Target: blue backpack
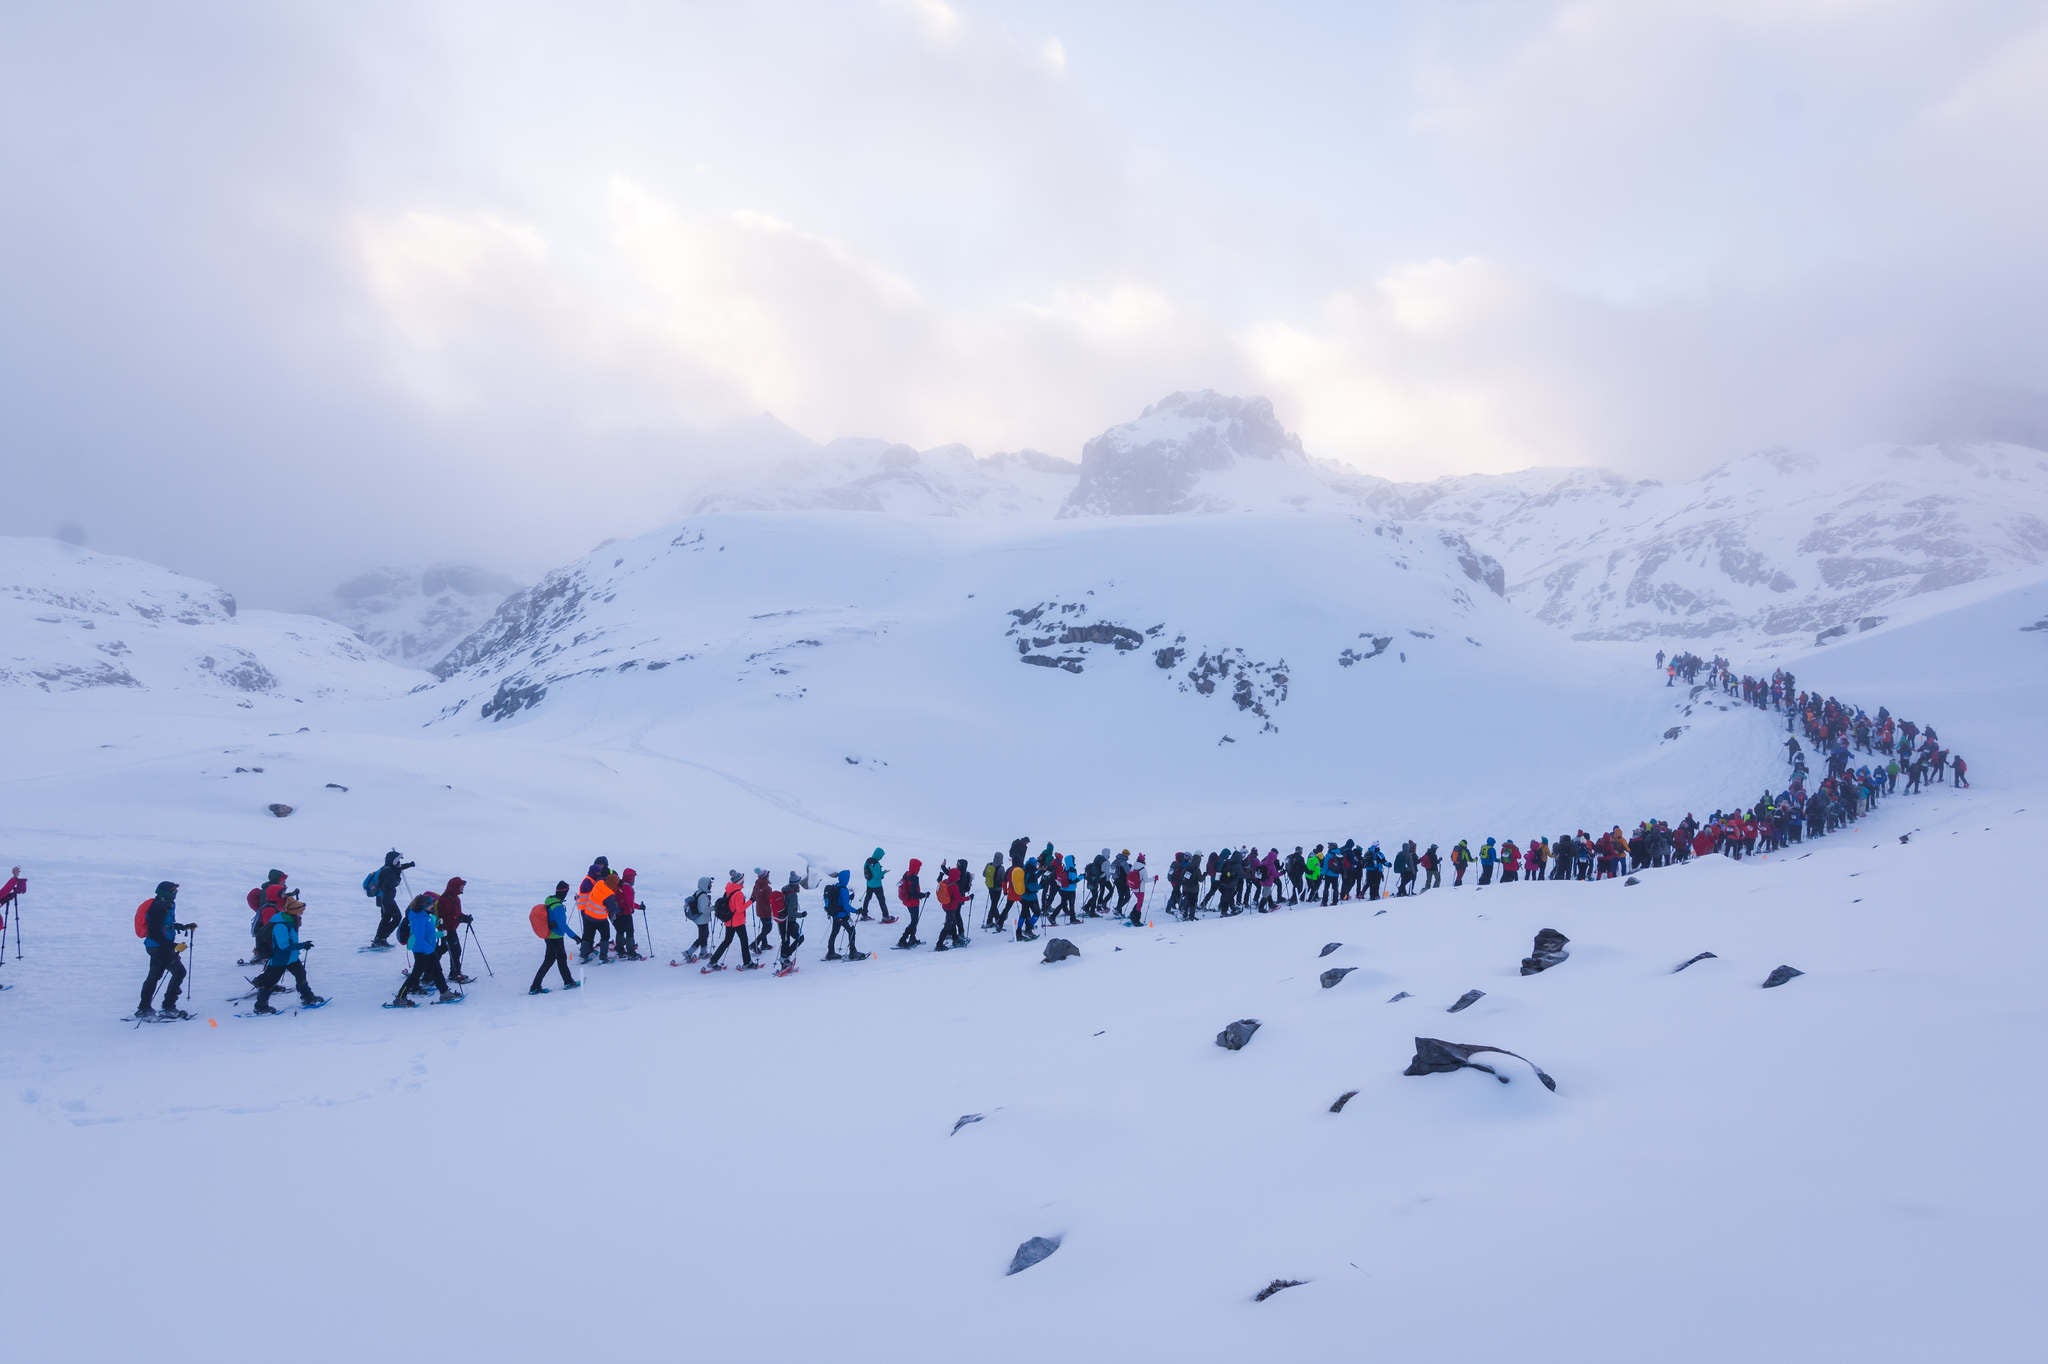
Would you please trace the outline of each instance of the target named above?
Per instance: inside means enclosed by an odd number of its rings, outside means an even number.
[[[377,883],[381,875],[381,867],[366,875],[362,884],[363,891],[367,898],[375,898],[377,894]]]

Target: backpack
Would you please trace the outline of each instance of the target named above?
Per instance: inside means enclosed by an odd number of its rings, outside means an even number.
[[[366,875],[362,883],[363,892],[367,898],[375,899],[377,894],[377,883],[381,875],[381,867]]]
[[[686,918],[692,922],[702,924],[708,922],[711,916],[709,902],[713,897],[710,891],[694,893],[687,898],[685,906]]]
[[[535,905],[530,911],[529,918],[530,925],[537,938],[545,939],[549,937],[548,908],[544,903]]]
[[[250,889],[246,898],[248,906],[253,912],[261,912],[263,887]]]
[[[148,913],[154,902],[154,896],[141,902],[135,913],[134,922],[135,936],[139,939],[146,939],[148,935],[147,920]]]

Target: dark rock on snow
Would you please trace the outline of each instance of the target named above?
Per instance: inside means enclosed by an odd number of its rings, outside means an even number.
[[[978,1113],[964,1114],[957,1120],[948,1136],[955,1135],[965,1126],[984,1121],[984,1115]]]
[[[1058,962],[1070,957],[1077,957],[1081,954],[1077,946],[1070,941],[1063,938],[1054,937],[1045,946],[1042,962],[1048,964]]]
[[[1492,1075],[1502,1084],[1510,1083],[1509,1078],[1491,1066],[1471,1060],[1474,1055],[1485,1054],[1507,1055],[1530,1065],[1539,1081],[1550,1091],[1556,1092],[1556,1082],[1538,1066],[1518,1054],[1498,1048],[1483,1045],[1454,1043],[1432,1038],[1416,1037],[1415,1054],[1403,1075],[1414,1076],[1453,1072],[1460,1069],[1470,1068]]]
[[[1703,960],[1712,959],[1717,959],[1717,954],[1710,951],[1704,951],[1693,956],[1673,969],[1673,974],[1678,973]]]
[[[1404,990],[1399,992],[1390,998],[1387,1002],[1392,1003],[1397,1002],[1412,997],[1410,993]]]
[[[1216,1045],[1232,1051],[1243,1049],[1261,1025],[1257,1019],[1239,1019],[1217,1034]]]
[[[1297,1286],[1301,1286],[1308,1281],[1276,1279],[1255,1295],[1253,1302],[1262,1302],[1285,1289]]]
[[[1468,991],[1446,1010],[1450,1013],[1459,1012],[1469,1007],[1485,996],[1485,991],[1473,989]]]
[[[1624,886],[1635,886],[1640,884],[1639,878],[1632,875],[1625,879]]]
[[[1033,1237],[1019,1245],[1006,1271],[1006,1275],[1014,1275],[1043,1261],[1060,1248],[1061,1238]]]
[[[1326,990],[1333,987],[1356,968],[1350,967],[1334,968],[1324,971],[1320,977],[1321,987]]]
[[[1523,976],[1537,974],[1567,960],[1570,954],[1564,949],[1570,940],[1557,930],[1544,928],[1535,935],[1532,954],[1522,961],[1520,971]]]
[[[1319,953],[1319,957],[1326,957],[1343,946],[1341,942],[1331,942],[1324,945]]]
[[[1802,970],[1781,964],[1773,970],[1763,983],[1762,988],[1775,988],[1805,974]]]
[[[279,818],[289,817],[295,810],[291,805],[280,803],[271,803],[267,807],[270,813]]]
[[[345,793],[350,789],[345,785],[330,782],[326,784],[325,789],[339,791]]]
[[[1352,1090],[1345,1092],[1336,1099],[1330,1107],[1328,1111],[1334,1114],[1341,1113],[1348,1102],[1357,1095],[1358,1091]]]

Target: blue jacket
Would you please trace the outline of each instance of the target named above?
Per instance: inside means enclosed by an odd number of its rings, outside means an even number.
[[[547,910],[548,935],[550,939],[559,939],[572,935],[568,925],[566,908],[562,900],[556,896],[550,896],[545,902]]]
[[[864,866],[865,882],[867,886],[878,889],[883,885],[884,871],[881,860],[885,857],[884,849],[877,847]]]
[[[430,905],[408,912],[408,947],[416,955],[433,955],[439,943],[439,919]]]
[[[300,961],[300,941],[296,922],[291,916],[281,913],[272,920],[272,937],[273,949],[268,962],[273,966],[290,966]]]
[[[1496,849],[1494,839],[1488,838],[1480,851],[1480,860],[1482,864],[1491,865],[1496,861]]]
[[[833,881],[825,886],[823,894],[825,911],[832,917],[839,918],[848,916],[853,911],[849,889],[851,873],[847,870],[840,870]]]

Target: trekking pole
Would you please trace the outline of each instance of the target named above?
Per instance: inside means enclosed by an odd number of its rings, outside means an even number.
[[[13,904],[13,932],[15,943],[17,962],[21,959],[22,954],[21,943],[21,929],[22,901],[25,897],[25,891],[17,894]],[[4,953],[4,942],[0,942],[0,953]]]
[[[477,952],[480,959],[486,966],[487,974],[494,979],[494,972],[490,966],[487,956],[481,947],[473,928],[473,924],[466,923],[462,926],[467,930],[472,946]]]
[[[185,988],[188,995],[193,993],[196,976],[196,924],[186,930],[187,944],[186,943],[187,973]]]
[[[641,910],[646,919],[647,933],[647,957],[652,960],[656,950],[652,941],[651,924],[651,905],[642,905]]]

